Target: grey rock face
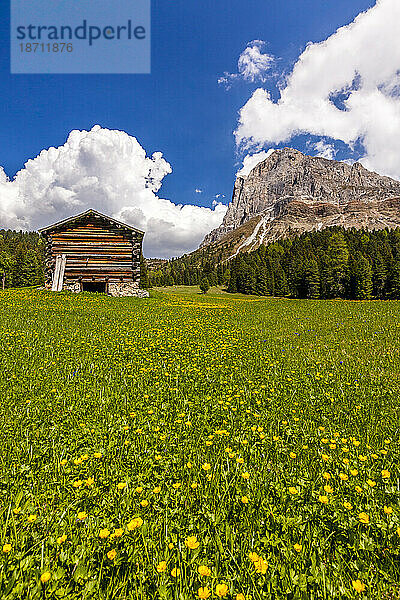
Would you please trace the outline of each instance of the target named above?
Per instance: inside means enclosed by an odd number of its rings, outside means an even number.
[[[238,177],[235,182],[232,199],[222,224],[203,239],[202,246],[217,242],[226,235],[258,215],[263,218],[266,227],[263,226],[263,243],[282,237],[294,231],[298,233],[340,224],[345,227],[366,227],[371,229],[400,226],[400,182],[367,170],[359,163],[349,164],[319,157],[311,157],[291,148],[284,148],[273,153],[266,159],[254,167],[247,177]]]

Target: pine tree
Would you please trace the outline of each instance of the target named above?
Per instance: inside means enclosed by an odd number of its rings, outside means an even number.
[[[150,283],[148,275],[148,271],[146,262],[143,256],[143,254],[141,254],[140,259],[140,285],[142,289],[147,289],[150,287]]]
[[[208,279],[205,277],[203,277],[200,283],[200,289],[204,295],[205,295],[210,288],[210,285]]]
[[[21,242],[17,247],[13,266],[12,279],[12,287],[22,287],[28,285],[28,274],[27,265],[25,259],[26,249]]]
[[[237,282],[238,291],[245,294],[251,294],[255,292],[256,280],[255,269],[250,265],[245,262],[242,262],[240,270],[238,277]]]
[[[0,275],[1,273],[0,288],[2,285],[3,272],[5,275],[5,287],[12,287],[12,276],[14,269],[14,264],[15,260],[13,256],[5,251],[1,251],[0,254]]]
[[[237,288],[237,265],[236,261],[234,261],[231,266],[229,270],[229,279],[227,287],[227,291],[231,293],[237,293],[238,289]]]
[[[304,281],[305,293],[307,298],[315,299],[320,297],[320,278],[318,264],[315,259],[311,259],[306,266]]]
[[[351,285],[352,297],[358,300],[365,300],[371,298],[373,288],[372,279],[372,269],[368,260],[358,250],[355,254],[351,261],[350,270]]]
[[[393,264],[391,268],[390,274],[388,280],[388,285],[387,294],[389,298],[394,299],[400,299],[400,259],[397,259]]]
[[[278,262],[278,266],[276,270],[274,280],[275,278],[275,295],[279,297],[283,297],[288,295],[289,291],[288,286],[286,274]]]
[[[348,270],[349,253],[345,238],[343,233],[339,231],[332,234],[329,241],[327,254],[328,258],[328,266],[327,289],[329,297],[343,297],[345,293],[346,281]]]
[[[256,275],[255,292],[257,295],[266,296],[270,295],[269,276],[266,266],[264,266],[257,270]]]
[[[384,298],[387,279],[388,272],[387,271],[387,267],[383,258],[380,253],[376,253],[373,266],[373,293],[376,298]]]

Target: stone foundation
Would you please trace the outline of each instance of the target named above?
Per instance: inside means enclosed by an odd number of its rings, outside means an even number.
[[[109,282],[108,287],[108,294],[115,297],[123,297],[132,296],[142,298],[149,297],[149,291],[140,289],[138,283],[114,282]]]
[[[143,290],[139,288],[139,284],[134,282],[108,282],[108,295],[115,297],[132,297],[145,298],[149,297],[149,293],[147,290]],[[78,281],[69,281],[63,283],[63,290],[68,291],[75,293],[81,292],[81,283]]]
[[[67,282],[64,282],[63,285],[63,290],[70,291],[76,293],[77,293],[81,291],[81,285],[79,281],[71,281]]]

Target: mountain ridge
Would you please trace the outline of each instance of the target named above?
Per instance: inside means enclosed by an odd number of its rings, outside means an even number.
[[[336,226],[372,229],[394,228],[400,226],[400,182],[368,170],[359,163],[350,164],[320,157],[311,157],[291,148],[285,148],[276,151],[255,166],[246,177],[238,176],[235,182],[231,201],[222,224],[207,235],[201,244],[200,248],[215,244],[220,244],[229,239],[231,245],[234,238],[238,238],[238,243],[233,243],[234,255],[241,251],[251,251],[262,245],[290,235]],[[247,224],[247,238],[243,240],[241,229]],[[249,233],[249,221],[254,225]]]

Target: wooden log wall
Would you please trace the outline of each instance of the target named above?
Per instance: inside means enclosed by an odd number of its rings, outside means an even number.
[[[64,281],[73,280],[89,281],[132,282],[139,282],[140,276],[140,259],[143,235],[141,233],[129,230],[112,223],[105,223],[92,217],[89,221],[67,225],[63,229],[59,228],[47,234],[46,267],[47,282],[50,282],[55,268],[56,256],[64,254],[67,256]]]

